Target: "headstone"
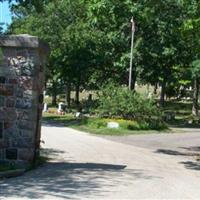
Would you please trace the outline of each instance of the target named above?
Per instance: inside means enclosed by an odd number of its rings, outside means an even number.
[[[150,91],[148,94],[148,99],[152,99],[152,93]]]
[[[46,97],[46,91],[44,91],[43,94],[44,97]]]
[[[165,120],[168,121],[175,120],[175,113],[173,112],[165,112]]]
[[[80,118],[81,116],[81,112],[76,112],[75,115],[76,118]]]
[[[63,112],[62,105],[64,105],[64,103],[60,102],[58,105],[58,111],[57,109],[58,113],[59,113]]]
[[[48,107],[47,103],[44,103],[43,112],[48,112]]]

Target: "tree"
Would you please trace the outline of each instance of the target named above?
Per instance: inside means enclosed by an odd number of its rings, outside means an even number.
[[[127,84],[130,54],[131,28],[130,18],[133,16],[136,22],[136,37],[134,49],[134,61],[133,74],[134,84],[138,79],[143,83],[157,86],[159,84],[162,89],[159,103],[163,106],[166,94],[169,96],[173,94],[171,91],[177,92],[182,84],[189,84],[195,80],[191,73],[185,73],[195,67],[191,64],[199,58],[199,5],[197,0],[168,0],[164,1],[152,0],[143,0],[139,1],[135,0],[101,0],[53,1],[41,1],[40,6],[36,4],[28,4],[25,0],[12,8],[16,16],[10,28],[10,33],[27,33],[38,36],[49,43],[52,51],[51,52],[49,69],[50,73],[49,79],[62,84],[66,91],[68,98],[68,104],[70,104],[70,93],[71,89],[76,89],[76,101],[78,104],[79,98],[79,92],[80,88],[97,88],[107,81],[111,80],[121,84]],[[37,7],[41,7],[43,11],[38,10]]]
[[[93,51],[95,51],[93,43],[93,34],[93,30],[88,27],[86,22],[86,6],[82,0],[77,1],[58,1],[50,3],[45,6],[45,11],[41,13],[34,12],[30,14],[27,10],[22,7],[18,7],[13,10],[16,14],[17,18],[15,18],[10,28],[10,32],[15,33],[27,33],[38,36],[44,40],[48,42],[51,48],[50,64],[49,69],[50,73],[56,75],[50,76],[52,78],[56,76],[56,80],[59,78],[63,84],[64,82],[65,87],[74,84],[76,89],[76,101],[78,104],[79,98],[79,92],[81,84],[85,84],[90,73],[92,65],[93,59]],[[56,71],[57,75],[54,72]]]
[[[199,72],[200,48],[200,40],[199,36],[200,32],[200,18],[199,14],[200,10],[200,5],[198,0],[190,0],[192,1],[185,0],[184,2],[185,16],[185,22],[182,28],[182,38],[185,42],[184,43],[185,47],[183,53],[183,62],[190,68],[193,85],[193,104],[192,111],[193,115],[197,116],[198,114],[198,105],[199,85]]]
[[[180,33],[179,30],[183,23],[182,15],[183,15],[182,9],[183,5],[177,1],[168,0],[164,1],[159,1],[151,0],[147,2],[143,8],[146,13],[146,17],[144,22],[141,27],[142,31],[142,60],[141,65],[143,66],[141,72],[142,79],[154,85],[160,82],[161,88],[160,104],[164,105],[165,96],[166,92],[166,88],[170,83],[174,79],[170,79],[172,78],[175,71],[173,67],[178,65],[180,61],[179,60],[181,45]]]
[[[198,116],[199,105],[198,104],[199,92],[200,76],[200,60],[196,60],[194,61],[193,61],[191,70],[192,74],[193,81],[194,83],[192,84],[194,84],[193,89],[194,93],[193,91],[193,102],[192,113],[194,116]]]
[[[136,4],[129,0],[124,1],[116,0],[101,0],[99,1],[93,0],[89,2],[88,20],[90,25],[94,30],[98,39],[96,42],[97,55],[96,56],[96,70],[91,80],[94,82],[100,83],[99,85],[106,81],[111,80],[118,83],[124,84],[128,84],[128,73],[130,58],[131,25],[130,21],[133,14],[132,10],[135,5]],[[138,57],[137,44],[140,39],[138,36],[136,40],[136,45],[134,51],[134,70],[136,68]],[[135,85],[136,76],[136,72],[134,71],[133,76],[134,81],[133,85]]]

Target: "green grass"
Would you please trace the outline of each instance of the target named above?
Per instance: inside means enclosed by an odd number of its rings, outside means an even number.
[[[76,129],[77,130],[88,132],[93,134],[104,135],[122,135],[141,134],[160,133],[160,131],[156,130],[152,130],[144,124],[140,124],[134,121],[124,120],[120,119],[116,120],[112,119],[102,119],[93,117],[89,118],[77,119],[71,114],[69,114],[62,116],[52,113],[45,113],[43,116],[43,120],[44,122],[60,124],[60,125]],[[119,123],[120,124],[120,128],[116,129],[107,128],[107,122],[109,122],[110,121],[115,121]]]
[[[165,105],[163,109],[164,112],[170,112],[175,114],[175,119],[167,122],[169,126],[176,127],[194,128],[200,128],[199,117],[196,117],[192,116],[191,112],[192,110],[192,102],[173,101],[172,101],[166,101]],[[189,120],[190,122],[192,119],[193,123],[189,124]]]
[[[42,120],[49,122],[62,124],[64,126],[73,128],[79,130],[95,134],[104,135],[123,135],[140,134],[144,134],[159,133],[162,131],[150,130],[149,126],[144,123],[139,124],[135,121],[121,120],[100,119],[94,117],[86,119],[76,119],[73,114],[68,114],[64,116],[60,116],[56,114],[56,108],[50,108],[51,113],[45,113]],[[192,102],[171,101],[167,101],[163,109],[164,113],[165,112],[175,113],[175,119],[166,122],[169,127],[188,128],[200,128],[200,122],[198,117],[193,117],[191,114],[192,106]],[[117,121],[120,125],[120,129],[110,129],[106,127],[108,121]],[[161,132],[170,132],[165,130]],[[192,124],[188,122],[192,120]]]
[[[139,130],[126,130],[121,128],[117,129],[100,128],[99,129],[91,128],[84,126],[73,126],[70,128],[74,128],[74,129],[86,132],[93,134],[100,135],[107,135],[116,136],[131,135],[148,134],[158,133],[162,133],[160,131],[152,130],[144,130],[146,131],[142,130],[138,131]]]
[[[16,170],[17,169],[16,166],[9,164],[0,164],[0,172],[2,172],[12,170]]]

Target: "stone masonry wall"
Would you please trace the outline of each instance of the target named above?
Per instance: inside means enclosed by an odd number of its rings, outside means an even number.
[[[0,66],[0,162],[13,162],[19,164],[27,164],[33,161],[35,154],[38,150],[40,141],[41,117],[43,98],[42,98],[44,78],[44,71],[43,67],[45,59],[45,53],[40,46],[40,42],[37,38],[26,35],[20,36],[0,37],[0,47],[1,51]]]

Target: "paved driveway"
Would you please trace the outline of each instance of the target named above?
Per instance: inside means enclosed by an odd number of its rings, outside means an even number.
[[[171,138],[171,135],[150,136],[146,135],[141,139],[140,144],[133,142],[113,141],[109,138],[103,138],[94,136],[67,128],[59,127],[50,127],[46,125],[42,130],[42,137],[45,142],[44,148],[46,153],[53,158],[51,162],[20,177],[5,180],[0,182],[0,199],[95,199],[200,199],[200,165],[195,161],[193,156],[184,154],[176,155],[167,154],[162,152],[157,152],[157,149],[161,149],[166,148],[170,150],[171,146],[171,142],[169,143],[167,137]],[[147,137],[157,137],[166,140],[166,146],[154,146],[152,142],[152,149],[147,145],[142,145],[142,141]],[[177,140],[179,147],[179,137],[175,136],[173,141]],[[197,137],[194,141],[200,137],[197,132]],[[135,141],[132,135],[130,140]],[[195,144],[196,152],[199,151]],[[138,136],[134,137],[139,141]],[[177,149],[172,150],[177,152]]]
[[[146,134],[138,135],[133,135],[117,137],[118,136],[103,136],[103,138],[121,143],[143,148],[148,149],[153,152],[156,151],[156,152],[165,153],[169,155],[175,155],[184,154],[188,155],[193,154],[200,154],[200,129],[188,128],[175,128],[171,130],[173,131],[166,134],[165,133],[161,134],[154,134],[144,135]]]

